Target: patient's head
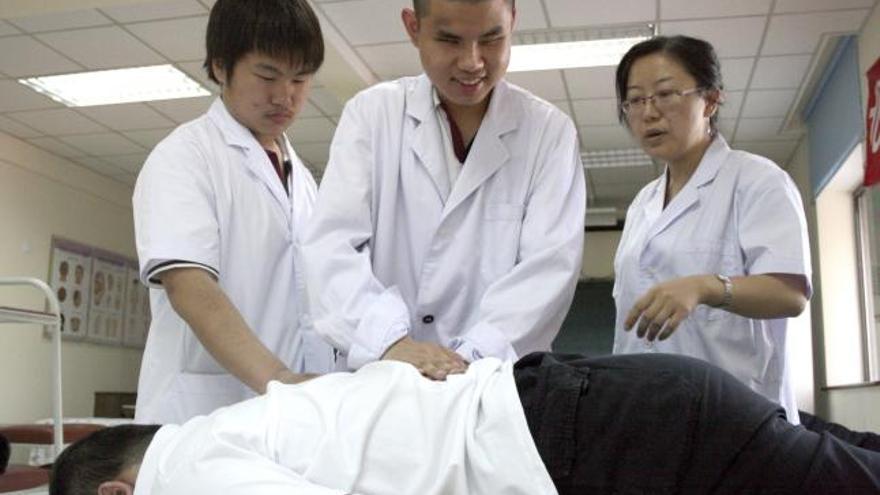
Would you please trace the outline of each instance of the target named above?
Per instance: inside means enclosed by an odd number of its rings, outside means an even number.
[[[140,464],[147,448],[159,426],[155,425],[122,425],[97,431],[64,450],[54,463],[50,479],[50,495],[106,495],[131,494]]]

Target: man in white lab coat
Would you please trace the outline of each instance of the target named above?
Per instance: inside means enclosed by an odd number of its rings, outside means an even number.
[[[413,44],[418,48],[425,74],[380,84],[361,92],[347,104],[334,137],[315,212],[304,242],[308,291],[316,329],[339,350],[353,370],[380,358],[408,361],[435,380],[465,369],[466,363],[487,356],[513,360],[531,351],[548,350],[568,310],[581,266],[585,189],[576,130],[570,119],[552,105],[503,80],[509,59],[515,15],[514,0],[415,0],[413,9],[404,9],[401,17]]]
[[[133,198],[136,238],[142,281],[152,287],[151,300],[153,318],[140,372],[136,421],[154,423],[180,422],[263,392],[270,379],[293,383],[302,371],[325,372],[332,362],[332,349],[309,329],[298,239],[311,212],[317,186],[283,135],[307,99],[311,78],[323,62],[323,43],[319,23],[305,0],[270,0],[259,2],[220,0],[213,6],[208,24],[206,66],[210,78],[221,85],[221,94],[205,115],[179,127],[153,149],[139,176]]]

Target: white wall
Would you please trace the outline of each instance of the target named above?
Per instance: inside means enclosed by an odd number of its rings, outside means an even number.
[[[131,205],[131,188],[118,182],[99,176],[80,166],[35,148],[24,142],[0,133],[0,247],[0,276],[33,276],[44,280],[48,277],[51,235],[57,235],[135,258]],[[26,421],[51,416],[50,342],[38,326],[2,324],[0,331],[0,423]],[[75,342],[64,342],[62,351],[64,412],[66,416],[92,416],[94,391],[135,391],[141,353],[137,350]],[[0,305],[43,309],[42,295],[32,290],[2,288],[0,292]]]
[[[613,259],[621,236],[622,231],[591,231],[585,233],[583,267],[582,265],[581,279],[614,279]]]

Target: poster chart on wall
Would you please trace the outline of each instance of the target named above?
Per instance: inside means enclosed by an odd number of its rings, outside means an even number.
[[[137,279],[137,262],[112,252],[53,236],[50,280],[61,305],[64,321],[62,336],[68,339],[83,340],[101,344],[143,347],[149,325],[149,292]]]
[[[124,311],[125,321],[123,345],[142,348],[145,344],[150,321],[149,290],[140,282],[137,267],[127,267],[125,295],[125,306]]]
[[[74,339],[84,339],[87,333],[92,264],[90,249],[86,246],[75,243],[53,239],[52,258],[52,265],[50,283],[59,301],[63,320],[62,334],[65,338]]]

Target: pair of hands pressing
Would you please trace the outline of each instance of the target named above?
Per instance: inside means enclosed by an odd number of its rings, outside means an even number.
[[[411,337],[407,336],[402,338],[390,346],[383,355],[382,359],[408,362],[416,367],[422,375],[433,380],[444,380],[448,375],[464,373],[469,365],[463,358],[453,351],[434,343],[414,341]]]

